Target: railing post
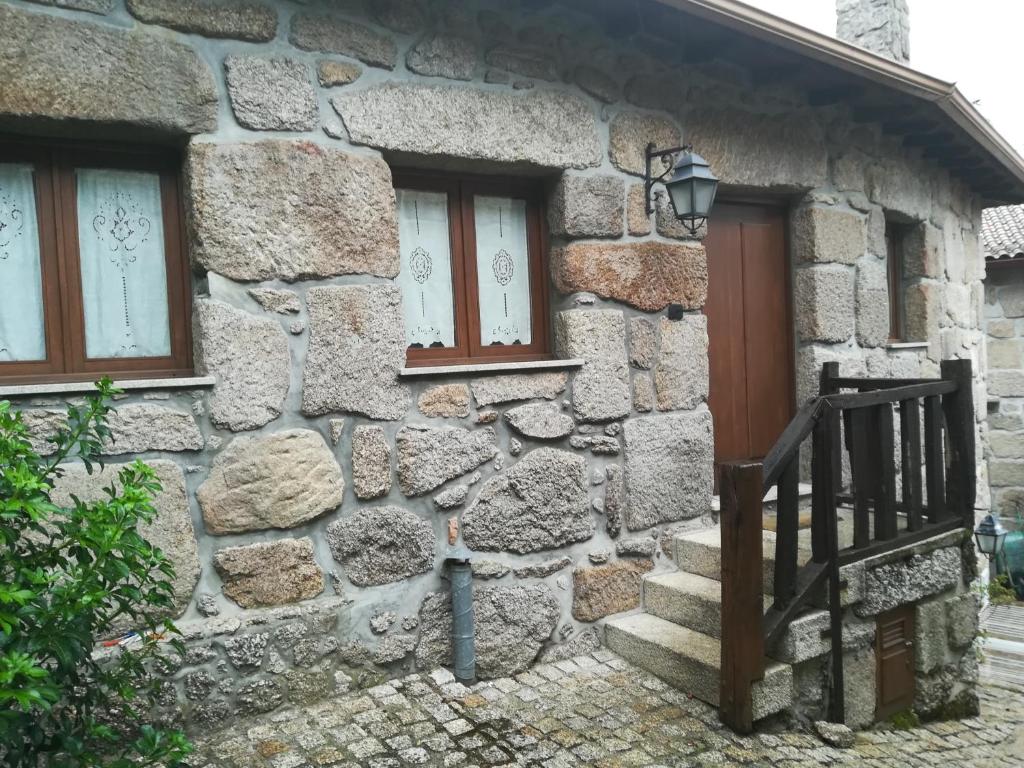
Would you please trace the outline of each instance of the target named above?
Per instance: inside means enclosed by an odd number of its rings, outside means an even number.
[[[951,450],[951,457],[946,489],[947,508],[963,520],[964,527],[973,528],[976,490],[976,455],[972,369],[970,360],[945,360],[940,363],[942,379],[956,382],[957,391],[943,396],[942,403]]]
[[[828,484],[832,489],[833,498],[830,503],[824,499],[825,485],[818,480],[825,468],[816,464],[825,454],[812,449],[812,504],[813,508],[811,525],[812,555],[813,562],[822,563],[827,562],[828,554],[826,518],[817,511],[830,504],[834,508],[834,494],[842,487],[841,461],[838,465],[838,477],[834,473],[832,482]],[[839,362],[825,362],[822,367],[819,383],[819,395],[823,397],[838,392],[838,388],[832,382],[839,377]],[[847,428],[847,442],[850,438],[850,430]],[[835,472],[830,463],[830,470]]]
[[[763,600],[763,543],[762,520],[763,496],[763,468],[761,462],[739,461],[722,464],[719,488],[721,501],[720,520],[721,525],[722,591],[721,618],[721,665],[719,710],[721,721],[738,733],[750,733],[753,728],[752,685],[764,675]]]

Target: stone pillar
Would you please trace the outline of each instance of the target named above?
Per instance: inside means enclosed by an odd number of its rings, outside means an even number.
[[[836,0],[837,16],[837,37],[841,40],[861,47],[879,55],[903,64],[910,63],[909,35],[909,12],[907,0]]]

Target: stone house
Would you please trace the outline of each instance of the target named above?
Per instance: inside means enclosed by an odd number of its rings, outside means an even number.
[[[104,372],[122,382],[106,473],[97,478],[72,465],[57,491],[87,495],[132,456],[151,462],[163,484],[151,538],[174,558],[179,617],[191,653],[167,678],[168,707],[201,726],[374,683],[400,671],[451,663],[451,611],[443,561],[456,543],[472,551],[478,676],[496,677],[597,646],[611,615],[650,616],[651,632],[618,628],[651,664],[685,665],[694,654],[653,606],[659,585],[671,604],[694,594],[658,578],[691,571],[714,609],[714,588],[695,566],[714,546],[714,463],[766,453],[802,402],[816,393],[823,363],[838,362],[843,376],[936,378],[941,359],[966,358],[981,372],[984,267],[978,241],[983,206],[1024,201],[1024,163],[951,84],[729,0],[460,0],[337,0],[0,0],[0,286],[0,394],[21,408],[42,449],[62,410]],[[875,615],[901,605],[917,605],[919,712],[940,715],[947,700],[969,701],[975,606],[968,591],[973,562],[957,533],[861,565],[848,589],[851,723],[875,718]],[[648,215],[643,184],[645,149],[687,143],[707,159],[722,185],[706,231],[686,232],[659,190]],[[822,709],[828,649],[818,611],[791,634],[765,713]],[[904,26],[903,3],[842,3],[849,37],[879,49],[862,18],[881,6]],[[686,631],[713,650],[713,631],[702,623]],[[985,414],[985,383],[974,380],[976,413]]]
[[[988,393],[987,438],[989,476],[992,496],[992,511],[1009,523],[1024,514],[1024,404],[1024,320],[1024,241],[1024,206],[1002,206],[983,211],[982,241],[987,267],[985,281],[986,301],[984,318],[987,338]]]

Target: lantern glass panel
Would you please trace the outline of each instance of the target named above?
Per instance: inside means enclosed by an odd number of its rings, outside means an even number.
[[[693,187],[697,180],[691,178],[684,181],[678,181],[666,184],[667,189],[674,209],[677,217],[681,217],[692,216],[694,212],[694,191]]]
[[[712,207],[718,184],[717,180],[709,179],[702,179],[698,178],[693,180],[694,188],[694,214],[700,216],[707,216]]]

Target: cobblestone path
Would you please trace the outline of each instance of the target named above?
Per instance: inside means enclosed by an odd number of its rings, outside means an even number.
[[[908,731],[881,730],[859,733],[852,749],[834,749],[808,733],[772,733],[739,738],[719,724],[715,710],[679,692],[604,650],[574,660],[542,665],[519,675],[464,688],[445,670],[410,676],[366,690],[352,692],[311,707],[276,712],[242,722],[202,740],[191,764],[200,768],[317,768],[321,766],[391,768],[409,765],[452,766],[664,766],[671,767],[741,765],[795,767],[828,765],[883,766],[983,766],[991,768],[1024,766],[1024,695],[986,685],[981,688],[982,716],[963,721],[938,723]]]

